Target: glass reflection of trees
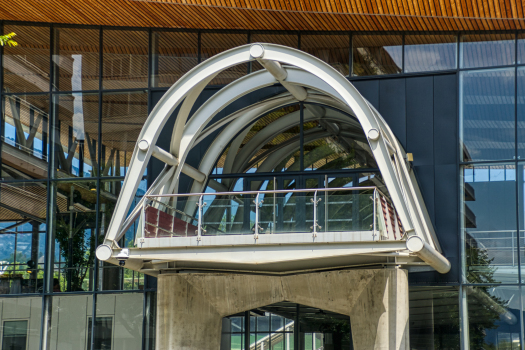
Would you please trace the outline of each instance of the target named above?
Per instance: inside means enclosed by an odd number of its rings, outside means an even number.
[[[521,348],[520,343],[520,324],[519,320],[520,300],[520,296],[518,287],[476,287],[466,286],[468,305],[469,335],[470,349],[501,349],[508,350]]]
[[[220,182],[221,191],[258,190],[317,188],[340,186],[364,186],[367,180],[368,185],[384,187],[383,182],[375,173],[356,173],[356,178],[347,179],[338,177],[331,178],[329,186],[322,173],[346,169],[351,170],[377,168],[377,164],[359,122],[354,117],[326,106],[304,103],[302,109],[300,104],[289,105],[267,113],[240,133],[226,148],[218,160],[214,170],[215,178],[209,181]],[[293,193],[260,195],[259,221],[260,232],[270,233],[287,232],[305,232],[313,227],[314,190],[300,194]],[[367,230],[371,229],[373,208],[370,194],[319,192],[318,196],[324,202],[318,208],[318,224],[325,227],[325,218],[332,220],[331,229],[336,231]],[[236,197],[215,196],[211,193],[206,199],[203,221],[206,226],[206,234],[243,233],[249,234],[253,229],[255,214],[254,196]],[[241,177],[243,173],[261,174],[266,180],[250,180],[239,188],[239,181],[228,178],[219,178],[220,174],[237,174]],[[350,219],[343,216],[351,202],[357,203],[354,217]],[[296,175],[284,176],[302,171],[304,179],[300,180]],[[214,192],[217,187],[212,184],[208,192]],[[301,118],[304,124],[300,128]],[[269,171],[275,176],[268,176]]]
[[[357,119],[340,111],[324,106],[309,104],[304,104],[303,115],[303,133],[300,132],[300,104],[284,107],[268,113],[249,126],[236,137],[228,146],[218,160],[213,174],[256,172],[254,173],[317,170],[329,170],[367,168],[377,168],[376,163],[360,124]],[[300,164],[302,151],[303,164]],[[304,147],[301,151],[301,141]]]
[[[58,275],[54,276],[59,280],[60,287],[55,283],[54,292],[67,291],[73,291],[92,290],[92,270],[95,254],[96,211],[95,207],[97,194],[95,184],[87,183],[57,183],[57,202],[66,201],[68,205],[64,208],[56,207],[55,232],[54,232],[58,250],[55,254],[55,264],[58,268]]]
[[[355,35],[353,38],[353,70],[352,75],[357,76],[383,75],[388,74],[397,74],[402,72],[403,39],[401,35]]]

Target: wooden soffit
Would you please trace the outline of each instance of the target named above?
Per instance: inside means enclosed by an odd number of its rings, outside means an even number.
[[[0,9],[0,18],[5,20],[92,25],[204,29],[279,30],[350,31],[447,31],[470,30],[504,30],[525,29],[523,0],[320,0],[143,0],[3,0]]]

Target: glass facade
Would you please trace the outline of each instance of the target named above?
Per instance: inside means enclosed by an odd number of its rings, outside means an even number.
[[[464,337],[464,348],[477,349],[487,348],[502,349],[521,349],[523,345],[522,323],[523,315],[523,272],[525,240],[523,231],[524,205],[524,173],[522,161],[523,97],[522,59],[522,34],[510,33],[470,34],[460,36],[459,73],[459,110],[461,197],[462,257],[463,268],[461,302],[468,337]]]
[[[410,286],[410,336],[413,349],[515,349],[523,347],[523,316],[525,240],[525,132],[525,33],[446,34],[442,33],[374,34],[370,33],[226,32],[2,23],[3,33],[17,32],[18,47],[2,47],[0,146],[0,349],[70,348],[75,349],[117,349],[116,343],[128,349],[154,349],[156,278],[95,260],[94,250],[106,233],[139,133],[151,109],[152,92],[165,90],[199,63],[227,49],[255,42],[271,42],[301,49],[324,61],[351,80],[420,75],[458,74],[458,115],[460,155],[451,162],[460,169],[460,202],[462,278],[453,286]],[[229,161],[227,152],[218,160],[212,178],[231,190],[336,187],[378,183],[377,164],[361,146],[349,145],[321,136],[326,126],[310,117],[307,105],[296,104],[265,115],[244,134],[238,151],[251,155],[244,164]],[[260,348],[291,349],[299,340],[304,348],[317,349],[329,338],[323,329],[306,326],[299,339],[293,331],[298,312],[282,313],[294,305],[276,305],[254,315],[233,315],[223,320],[223,341],[232,349],[246,349],[246,340]],[[255,150],[243,149],[259,132],[283,115],[300,112],[304,107],[303,126],[289,125],[267,140],[265,147]],[[228,69],[210,81],[209,85],[223,85],[261,68],[254,62]],[[271,167],[265,163],[273,146],[294,142],[305,146]],[[270,173],[294,172],[289,178],[261,179],[249,174],[260,170]],[[130,227],[120,245],[133,245],[136,227]],[[147,173],[136,194],[136,202],[143,196],[148,186]],[[340,175],[315,175],[320,171],[341,171]],[[237,218],[230,211],[230,227],[234,231]],[[349,333],[339,332],[341,345]],[[291,197],[290,206],[297,206],[298,199]],[[239,203],[229,203],[231,211]],[[336,325],[342,330],[347,322]]]
[[[149,30],[102,30],[98,27],[19,25],[6,24],[2,28],[20,35],[18,50],[3,48],[1,143],[0,224],[0,349],[45,349],[142,349],[153,344],[151,329],[143,335],[144,311],[149,325],[155,298],[153,293],[155,280],[131,270],[97,262],[94,249],[102,240],[114,209],[134,145],[148,113],[148,93],[150,58]],[[134,239],[134,231],[132,227],[121,244],[125,245]],[[169,81],[169,69],[160,70],[160,80]],[[141,197],[147,188],[144,180],[137,193],[137,198]]]

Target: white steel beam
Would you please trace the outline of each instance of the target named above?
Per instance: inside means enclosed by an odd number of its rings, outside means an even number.
[[[307,98],[308,94],[305,88],[297,85],[291,84],[285,80],[288,75],[286,69],[282,67],[280,63],[276,61],[268,60],[262,58],[264,54],[264,48],[259,44],[255,44],[251,46],[250,51],[251,56],[257,59],[258,62],[268,71],[272,74],[279,83],[284,87],[299,101],[303,101]]]
[[[150,115],[138,139],[145,140],[150,145],[155,145],[163,126],[177,106],[182,105],[175,123],[170,150],[169,155],[156,152],[158,157],[162,157],[171,163],[170,172],[163,175],[162,185],[158,185],[155,190],[161,193],[173,193],[177,188],[180,171],[184,172],[186,158],[203,131],[217,113],[234,101],[251,92],[279,81],[288,89],[295,99],[302,101],[308,99],[309,95],[306,88],[317,90],[326,95],[334,105],[343,105],[360,123],[382,174],[386,185],[404,228],[409,236],[415,235],[419,237],[432,249],[439,248],[431,223],[414,176],[407,168],[403,156],[404,152],[385,122],[369,105],[348,80],[324,62],[301,51],[273,44],[255,44],[250,47],[248,45],[229,50],[205,61],[182,77],[161,99]],[[136,146],[127,175],[104,243],[112,247],[116,247],[116,242],[122,234],[121,228],[147,164],[155,149],[149,146],[145,151]],[[208,100],[188,119],[191,110],[197,98],[208,82],[220,72],[232,66],[255,59],[266,67],[268,71],[258,72],[239,79],[218,92]],[[233,131],[252,122],[258,116],[267,111],[271,104],[262,106],[248,117],[238,116],[229,123],[233,125],[238,120],[242,120],[236,127],[228,128],[228,133],[224,134],[220,142],[226,145],[236,134],[232,135]],[[202,183],[209,172],[200,167],[198,175]],[[394,160],[391,159],[392,150],[388,143],[395,148]],[[296,66],[283,68],[280,63]],[[175,167],[175,158],[180,164]],[[213,146],[222,146],[218,143]]]

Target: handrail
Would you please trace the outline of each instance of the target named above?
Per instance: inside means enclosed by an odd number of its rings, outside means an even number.
[[[361,187],[345,187],[323,188],[310,188],[306,189],[243,191],[221,192],[195,193],[164,194],[162,195],[144,195],[143,207],[149,202],[156,202],[166,206],[182,216],[195,221],[196,235],[197,241],[201,241],[201,237],[207,233],[203,226],[207,225],[203,222],[204,208],[208,205],[202,200],[207,196],[219,197],[217,196],[256,195],[252,204],[255,204],[254,213],[254,222],[251,230],[256,241],[263,228],[258,225],[261,221],[259,208],[263,202],[260,195],[273,194],[275,199],[275,194],[304,193],[311,192],[315,193],[311,199],[313,206],[313,221],[310,229],[314,239],[323,228],[319,223],[318,204],[323,198],[318,196],[318,192],[325,193],[325,197],[330,192],[340,192],[373,190],[373,193],[369,193],[373,204],[372,214],[373,218],[370,227],[373,234],[373,240],[380,240],[384,238],[383,229],[379,228],[377,223],[379,212],[378,208],[379,202],[379,196],[384,197],[387,201],[391,203],[390,199],[380,190],[375,186],[365,186]],[[197,197],[196,205],[198,213],[195,217],[179,210],[167,204],[162,203],[159,199],[163,198],[167,199],[181,197]],[[142,219],[142,226],[146,225],[144,208],[141,213]],[[144,239],[145,226],[142,230],[142,236]],[[162,227],[156,227],[165,231]],[[273,214],[275,220],[275,210]],[[244,197],[245,201],[248,198]],[[325,205],[325,211],[327,210]],[[326,226],[326,222],[323,226]]]
[[[364,186],[362,187],[345,187],[323,188],[316,188],[281,190],[270,190],[248,191],[217,192],[193,193],[164,194],[162,195],[145,195],[146,198],[153,197],[159,198],[166,197],[177,197],[202,196],[207,196],[236,195],[256,194],[263,193],[301,193],[317,191],[319,192],[338,191],[344,191],[367,190],[376,190],[384,196],[388,198],[378,187],[374,186]]]

